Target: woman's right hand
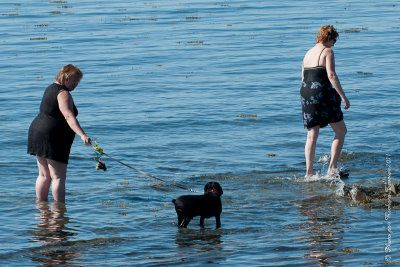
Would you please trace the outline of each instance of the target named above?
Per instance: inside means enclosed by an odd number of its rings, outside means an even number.
[[[91,141],[90,137],[89,137],[85,135],[81,136],[81,138],[85,145],[90,146],[91,145]]]

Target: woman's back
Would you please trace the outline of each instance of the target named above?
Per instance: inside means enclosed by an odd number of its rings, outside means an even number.
[[[303,67],[306,68],[310,68],[320,66],[326,66],[326,53],[327,47],[318,44],[312,48],[308,51],[304,57],[303,62]]]

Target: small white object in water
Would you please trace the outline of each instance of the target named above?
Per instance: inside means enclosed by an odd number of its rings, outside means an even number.
[[[330,161],[330,155],[325,155],[323,156],[318,159],[318,163],[329,163]]]
[[[358,190],[357,187],[353,187],[350,191],[350,194],[353,201],[357,201],[356,198]]]
[[[339,178],[336,184],[337,188],[336,189],[336,195],[339,196],[343,197],[344,195],[344,189],[345,183],[340,179]]]

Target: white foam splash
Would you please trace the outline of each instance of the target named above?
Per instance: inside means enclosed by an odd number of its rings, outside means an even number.
[[[354,186],[350,191],[350,194],[353,201],[356,201],[357,194],[358,190],[357,187]]]
[[[335,192],[337,196],[343,197],[344,195],[344,190],[345,182],[344,184],[343,180],[339,179],[336,184],[336,190]]]
[[[318,163],[325,163],[325,164],[330,162],[330,160],[331,156],[329,155],[323,155],[325,156],[321,156],[318,160]]]
[[[298,181],[308,183],[320,181],[324,182],[329,183],[330,186],[335,187],[335,194],[338,196],[344,196],[344,188],[345,184],[338,174],[334,175],[320,175],[320,173],[318,173],[312,176],[304,177],[297,179]]]

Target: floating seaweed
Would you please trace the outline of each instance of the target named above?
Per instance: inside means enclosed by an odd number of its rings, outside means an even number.
[[[186,43],[190,44],[202,44],[205,42],[203,41],[190,41]]]
[[[47,40],[47,37],[31,37],[30,40]]]
[[[112,207],[110,206],[117,207],[125,208],[127,207],[132,204],[132,203],[124,201],[113,201],[107,200],[109,201],[102,201],[102,205]]]
[[[46,24],[37,24],[39,25],[35,25],[35,27],[47,27],[50,25]]]
[[[347,30],[342,31],[345,33],[358,33],[362,31],[368,30],[368,28],[366,27],[362,27],[360,28],[351,28]]]
[[[371,187],[367,187],[357,186],[353,185],[352,187],[348,186],[344,186],[343,190],[344,196],[349,198],[356,203],[361,204],[374,204],[374,207],[384,207],[386,203],[379,202],[379,200],[383,200],[400,196],[400,184],[391,184],[391,186],[383,188]],[[390,202],[392,202],[393,206],[400,207],[400,202],[394,200]]]
[[[201,19],[201,17],[186,17],[186,20],[197,20]]]
[[[346,248],[338,250],[340,251],[348,254],[353,252],[357,252],[360,250],[356,249],[353,249]]]
[[[367,72],[357,71],[357,74],[361,74],[366,76],[370,76],[374,74],[370,72]]]
[[[236,115],[236,117],[257,117],[257,115],[255,114],[253,115]]]
[[[61,4],[65,4],[68,2],[66,1],[52,1],[50,3]]]

